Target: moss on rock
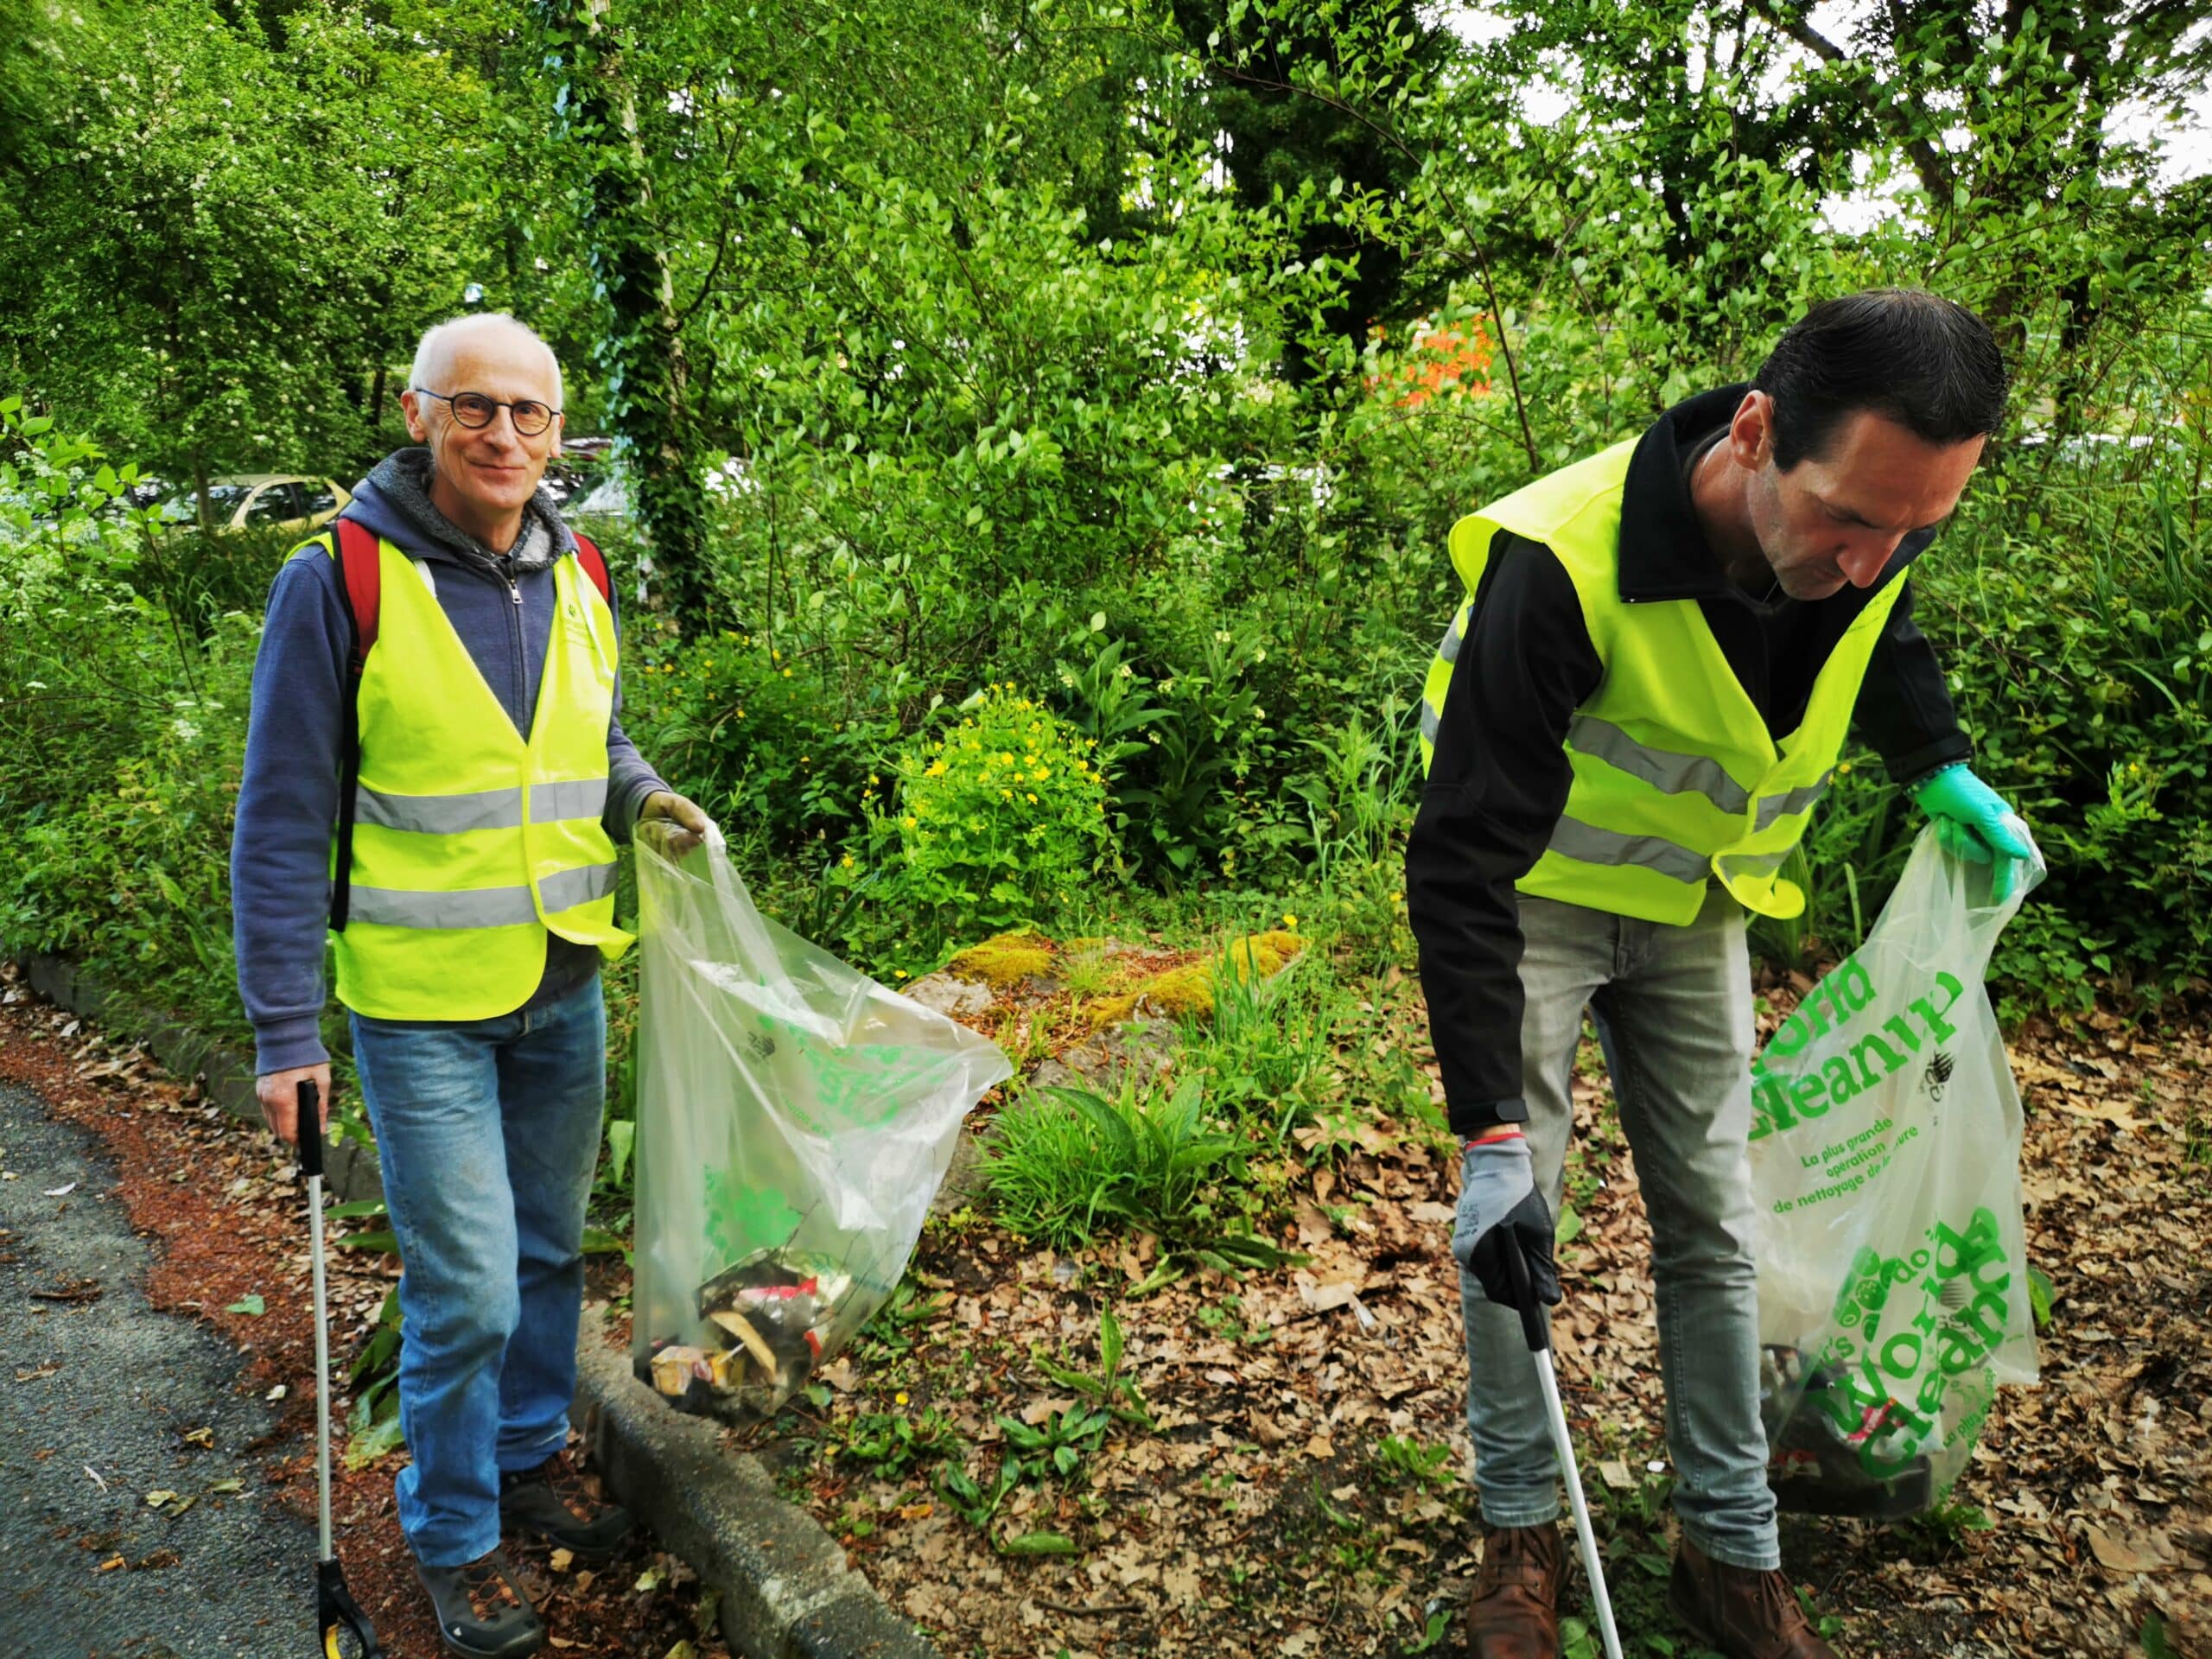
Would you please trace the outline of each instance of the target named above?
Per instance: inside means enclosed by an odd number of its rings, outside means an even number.
[[[1094,1029],[1131,1019],[1141,1002],[1147,1002],[1164,1014],[1178,1019],[1210,1018],[1214,1009],[1214,988],[1218,974],[1229,970],[1242,982],[1274,976],[1303,950],[1305,942],[1295,934],[1278,930],[1233,940],[1218,957],[1201,959],[1156,975],[1122,994],[1096,999],[1086,1011]]]
[[[1054,963],[1054,947],[1051,940],[1032,930],[1000,935],[963,950],[950,960],[944,971],[953,977],[968,981],[979,981],[996,989],[1006,989],[1027,978],[1048,975]]]

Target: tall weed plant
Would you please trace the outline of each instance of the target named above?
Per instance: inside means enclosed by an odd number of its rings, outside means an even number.
[[[1251,1149],[1247,1141],[1209,1123],[1199,1080],[1190,1077],[1171,1090],[1145,1083],[1131,1072],[1111,1096],[1077,1088],[1035,1088],[1000,1114],[986,1168],[997,1213],[1009,1230],[1062,1248],[1082,1246],[1111,1228],[1153,1234],[1164,1250],[1223,1267],[1267,1265],[1281,1254],[1253,1233],[1248,1217],[1254,1202],[1243,1179]]]

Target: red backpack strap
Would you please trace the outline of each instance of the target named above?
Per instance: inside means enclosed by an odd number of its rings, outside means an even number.
[[[340,785],[329,925],[333,931],[344,931],[350,910],[350,870],[360,764],[358,698],[367,653],[377,639],[380,606],[380,549],[378,538],[365,526],[342,517],[334,522],[334,547],[340,566],[340,593],[353,626],[353,642],[349,654],[340,755]]]
[[[610,576],[603,556],[592,540],[579,532],[574,537],[580,564],[601,594],[603,600],[612,605]]]
[[[340,568],[341,584],[353,626],[354,640],[348,667],[352,677],[357,682],[364,671],[367,652],[376,641],[379,622],[381,563],[378,538],[363,524],[341,517],[334,521],[336,550]]]

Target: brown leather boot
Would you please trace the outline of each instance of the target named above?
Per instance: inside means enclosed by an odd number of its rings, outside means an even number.
[[[1675,1554],[1668,1597],[1670,1610],[1705,1644],[1731,1659],[1838,1659],[1833,1649],[1815,1632],[1804,1614],[1787,1576],[1780,1571],[1762,1572],[1713,1561],[1685,1539]]]
[[[1560,1532],[1555,1522],[1537,1527],[1485,1529],[1478,1582],[1463,1624],[1463,1640],[1469,1659],[1556,1659],[1559,1650],[1559,1605],[1565,1566]]]

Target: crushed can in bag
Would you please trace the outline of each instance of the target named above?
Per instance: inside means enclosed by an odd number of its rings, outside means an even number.
[[[760,914],[717,834],[673,861],[645,836],[638,842],[641,971],[638,1086],[632,1357],[637,1374],[679,1408],[744,1419],[773,1413],[843,1347],[896,1287],[953,1153],[962,1119],[1013,1067],[997,1045],[870,979]]]
[[[1762,1402],[1777,1498],[1784,1510],[1891,1519],[1926,1510],[1945,1497],[1969,1459],[1999,1384],[2037,1380],[2019,1173],[2022,1122],[2018,1096],[1983,980],[1999,933],[2045,872],[2039,854],[2004,905],[1991,904],[1991,869],[1944,851],[1931,825],[1916,844],[1899,883],[1863,946],[1814,986],[1753,1063],[1752,1180],[1757,1210]]]

